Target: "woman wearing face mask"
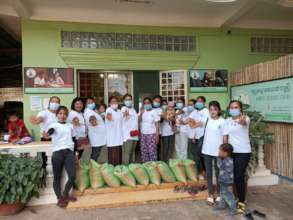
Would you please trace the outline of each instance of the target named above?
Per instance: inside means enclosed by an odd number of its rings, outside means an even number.
[[[159,95],[157,95],[153,97],[152,104],[153,109],[156,114],[160,117],[159,128],[159,140],[157,145],[157,149],[158,153],[157,152],[158,158],[158,160],[162,159],[162,151],[161,134],[161,124],[162,120],[163,108],[166,108],[167,106],[167,102],[161,98],[163,97]],[[164,107],[163,105],[163,101],[165,101]]]
[[[77,140],[80,139],[87,137],[86,128],[86,121],[83,114],[84,112],[85,106],[83,98],[77,97],[72,101],[71,106],[71,110],[69,113],[67,120],[67,122],[71,123],[73,126],[75,134],[75,150],[77,153],[78,158],[79,160],[82,156],[84,151],[84,149],[77,149],[78,147]],[[89,160],[90,152],[87,152],[90,150],[90,148],[82,158],[88,161]]]
[[[121,164],[122,158],[122,151],[121,147],[123,144],[123,131],[122,124],[123,116],[122,112],[118,109],[118,98],[114,96],[113,96],[109,98],[109,106],[106,111],[106,116],[105,121],[106,125],[107,137],[108,162],[113,165],[116,165]]]
[[[90,144],[92,149],[91,154],[91,159],[97,161],[102,149],[106,144],[106,130],[104,121],[100,115],[93,110],[96,108],[95,100],[93,98],[89,97],[86,101],[86,108],[84,112],[84,116],[86,121],[86,125],[88,129],[88,135]]]
[[[245,175],[248,164],[250,159],[251,151],[251,146],[249,136],[249,128],[250,120],[248,116],[243,114],[242,107],[242,103],[237,100],[232,100],[229,105],[229,114],[231,117],[226,120],[226,127],[228,138],[227,142],[233,146],[234,152],[233,150],[234,168],[234,181],[236,188],[238,199],[238,209],[245,212],[245,202],[246,190]]]
[[[190,157],[193,157],[197,165],[197,169],[199,174],[199,178],[203,180],[204,162],[203,164],[202,154],[201,154],[204,135],[205,126],[208,118],[209,116],[209,112],[207,108],[205,108],[205,101],[206,101],[205,97],[201,96],[199,96],[196,100],[195,107],[195,111],[192,112],[189,116],[189,125],[194,135],[193,138],[190,136],[188,148]]]
[[[135,162],[135,150],[138,139],[139,134],[138,129],[138,116],[136,111],[133,106],[132,95],[128,94],[125,94],[123,98],[124,102],[124,106],[122,107],[121,111],[123,115],[123,119],[122,123],[123,129],[123,137],[122,158],[122,163],[127,165],[131,163]]]
[[[211,101],[209,104],[209,112],[210,116],[207,122],[206,128],[205,128],[203,145],[202,149],[202,153],[204,157],[204,160],[206,171],[208,187],[208,196],[207,201],[208,205],[214,205],[213,188],[213,169],[214,167],[217,183],[217,192],[218,196],[220,192],[219,189],[218,177],[219,171],[217,165],[217,159],[219,152],[219,147],[224,143],[224,139],[226,134],[225,127],[225,120],[220,115],[221,111],[220,104],[216,101]],[[216,202],[220,202],[220,198],[219,196],[216,198]]]
[[[194,119],[197,123],[198,122],[197,126],[195,126],[195,148],[197,149],[197,153],[199,157],[200,161],[199,169],[199,173],[201,173],[205,170],[203,157],[201,153],[203,144],[205,127],[207,120],[209,117],[209,111],[205,106],[206,98],[203,96],[198,96],[196,100],[195,107],[196,111],[194,111],[190,117]],[[201,174],[200,176],[201,180],[203,178]]]
[[[185,106],[185,101],[183,97],[181,97],[177,99],[176,106],[176,120],[177,132],[175,135],[175,146],[176,154],[179,159],[186,159],[187,157],[188,134],[188,127],[186,121],[187,123],[188,113],[187,109]]]
[[[41,141],[50,141],[51,139],[51,138],[44,135],[46,132],[49,125],[57,121],[56,112],[60,105],[60,98],[56,96],[52,96],[49,100],[48,109],[45,110],[38,113],[37,116],[31,116],[30,118],[30,122],[35,125],[39,125],[40,127],[40,131]]]
[[[159,142],[159,127],[160,117],[152,108],[152,101],[150,98],[146,97],[143,101],[143,105],[141,109],[140,108],[139,119],[140,123],[141,139],[140,144],[141,150],[141,154],[143,162],[154,161],[158,160],[157,155],[158,153],[157,149],[157,145]]]

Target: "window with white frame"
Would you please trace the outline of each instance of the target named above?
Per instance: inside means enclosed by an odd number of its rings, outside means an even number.
[[[163,98],[164,99],[168,101],[176,101],[177,98],[180,97],[187,99],[187,71],[185,70],[169,70],[167,71],[161,71],[160,74],[160,94]]]

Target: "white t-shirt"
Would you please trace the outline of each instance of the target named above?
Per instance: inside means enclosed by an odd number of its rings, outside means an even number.
[[[198,127],[194,129],[195,135],[195,139],[199,139],[204,136],[205,125],[207,120],[209,116],[209,112],[208,109],[204,108],[200,110],[194,110],[189,116],[189,118],[196,120],[194,121],[198,121],[202,122],[202,126]]]
[[[189,127],[188,125],[184,125],[180,124],[181,119],[184,123],[186,121],[188,117],[187,109],[185,106],[183,109],[183,113],[178,115],[176,115],[176,125],[179,131],[180,132],[184,133],[188,133],[188,127]]]
[[[44,77],[42,80],[40,77],[36,77],[34,80],[34,84],[37,85],[45,85],[46,83]]]
[[[241,125],[235,121],[231,118],[228,118],[226,121],[226,127],[225,125],[226,132],[228,135],[228,141],[233,147],[233,152],[236,153],[251,153],[251,146],[249,136],[249,128],[250,120],[248,116],[246,116],[246,124],[245,126]]]
[[[67,122],[72,123],[73,123],[73,119],[76,118],[79,120],[79,126],[74,126],[73,124],[74,131],[76,135],[76,139],[78,139],[82,137],[86,137],[86,132],[85,119],[83,115],[83,113],[75,111],[76,110],[71,110],[67,119]]]
[[[86,123],[88,130],[88,136],[90,143],[92,147],[98,147],[105,146],[106,144],[106,130],[105,123],[101,116],[93,110],[86,108],[84,112],[84,116],[86,121]],[[93,117],[96,119],[97,124],[96,126],[92,126],[90,122],[90,118]]]
[[[160,121],[160,117],[158,113],[154,110],[149,110],[151,111],[144,111],[144,113],[142,114],[141,129],[141,133],[144,134],[155,134],[156,132],[156,127],[155,123]]]
[[[40,117],[43,119],[41,123],[39,124],[40,128],[40,132],[41,138],[43,133],[43,132],[47,132],[48,128],[49,125],[55,122],[57,122],[57,118],[55,113],[53,113],[47,109],[48,110],[44,110],[38,113],[37,115],[38,119]]]
[[[107,147],[109,147],[122,146],[123,142],[123,136],[122,123],[123,117],[122,113],[119,109],[115,111],[110,106],[106,111],[106,115],[111,114],[112,116],[112,120],[107,120],[107,118],[105,119],[107,138]]]
[[[54,122],[48,126],[48,131],[51,127],[52,128],[55,130],[53,134],[51,135],[52,139],[52,142],[53,152],[65,149],[69,149],[73,151],[74,149],[74,143],[72,139],[75,135],[74,130],[72,124],[68,123],[64,123]]]
[[[174,135],[174,132],[171,125],[171,122],[167,120],[163,120],[161,123],[160,129],[161,133],[161,136],[169,136]]]
[[[122,114],[124,114],[127,110],[129,114],[127,117],[124,117],[123,115],[122,127],[123,125],[123,140],[124,142],[128,140],[138,140],[138,137],[131,137],[130,134],[131,131],[138,130],[138,115],[135,109],[133,108],[129,108],[125,106],[123,106],[121,110]]]
[[[214,156],[218,156],[219,152],[219,148],[222,143],[223,145],[223,141],[224,135],[227,135],[225,128],[225,119],[221,118],[219,118],[216,120],[209,118],[206,126],[203,144],[202,153],[206,155]]]

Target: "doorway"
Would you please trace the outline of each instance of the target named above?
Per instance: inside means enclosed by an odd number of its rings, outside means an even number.
[[[102,71],[88,70],[90,71],[83,70],[79,70],[78,73],[79,81],[78,79],[79,85],[79,96],[84,97],[93,97],[99,104],[103,103],[108,104],[108,98],[112,96],[117,96],[121,101],[124,94],[128,93],[133,95],[133,73],[130,71]]]

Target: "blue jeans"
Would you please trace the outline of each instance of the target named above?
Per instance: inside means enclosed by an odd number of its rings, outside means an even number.
[[[230,210],[230,212],[236,212],[236,201],[233,193],[233,189],[232,185],[224,185],[220,183],[220,197],[221,199],[218,205],[224,208],[226,205],[227,204]]]

